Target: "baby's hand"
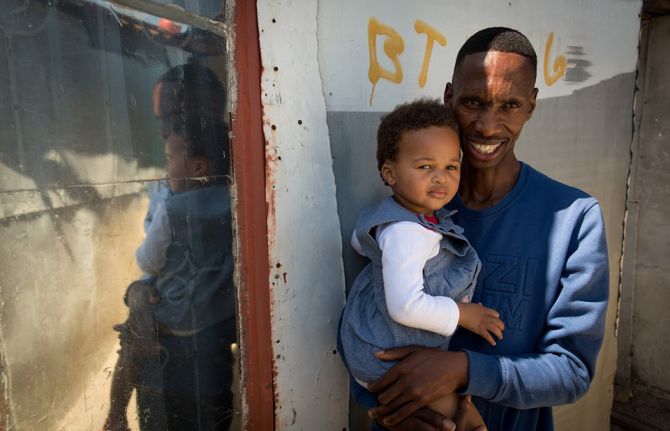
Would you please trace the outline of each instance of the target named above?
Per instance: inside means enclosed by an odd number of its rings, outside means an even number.
[[[503,332],[505,325],[499,317],[499,313],[495,310],[485,307],[480,304],[456,302],[459,308],[460,315],[458,325],[479,335],[488,341],[491,345],[495,346],[496,342],[491,334],[495,335],[500,341],[503,337]]]

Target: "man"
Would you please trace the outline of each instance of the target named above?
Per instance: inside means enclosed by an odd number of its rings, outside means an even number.
[[[499,311],[506,328],[503,339],[493,347],[464,331],[456,334],[448,352],[413,347],[401,348],[379,353],[379,358],[401,361],[391,371],[368,388],[378,396],[379,406],[370,410],[370,415],[389,429],[451,429],[453,424],[423,406],[454,391],[470,395],[490,430],[553,430],[551,406],[573,402],[586,392],[593,378],[597,356],[602,342],[609,285],[604,225],[598,202],[583,192],[552,180],[517,159],[513,149],[524,125],[531,117],[536,105],[536,55],[528,39],[517,31],[504,28],[487,28],[469,38],[458,53],[451,83],[446,84],[444,102],[453,108],[460,126],[463,157],[459,195],[448,205],[459,212],[453,217],[478,252],[483,264],[474,300]],[[359,400],[365,402],[366,393],[355,387],[353,392],[363,393]]]

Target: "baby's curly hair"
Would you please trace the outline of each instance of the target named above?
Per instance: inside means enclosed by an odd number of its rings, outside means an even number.
[[[377,157],[378,169],[381,175],[381,169],[385,161],[394,160],[399,150],[399,145],[403,132],[433,127],[447,127],[452,129],[459,135],[459,127],[452,109],[436,99],[422,98],[414,101],[396,106],[392,112],[382,117],[377,134]]]

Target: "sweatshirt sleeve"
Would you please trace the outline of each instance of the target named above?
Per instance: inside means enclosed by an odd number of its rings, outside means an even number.
[[[498,404],[521,409],[549,406],[573,402],[586,392],[594,376],[597,356],[603,340],[606,310],[609,290],[609,270],[603,218],[597,203],[586,210],[571,234],[570,243],[560,279],[558,294],[547,314],[544,333],[540,340],[535,354],[516,356],[493,356],[466,350],[469,360],[469,382],[465,392]]]
[[[427,260],[436,255],[439,250],[442,235],[413,222],[396,222],[383,227],[377,235],[377,240],[382,252],[382,270],[386,303],[389,314],[393,320],[403,325],[433,332],[445,336],[451,336],[456,329],[459,319],[459,310],[454,300],[445,296],[432,296],[424,292],[423,270]]]
[[[143,272],[153,275],[157,275],[165,264],[167,255],[167,249],[171,240],[171,229],[169,223],[169,218],[164,204],[160,203],[157,206],[151,222],[148,227],[145,239],[136,251],[136,258],[138,266]]]

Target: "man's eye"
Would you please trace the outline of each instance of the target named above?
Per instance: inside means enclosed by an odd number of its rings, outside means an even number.
[[[467,99],[463,102],[466,107],[471,108],[475,108],[480,106],[481,104],[479,100],[473,99]]]
[[[517,102],[508,102],[503,106],[507,109],[518,109],[521,105]]]

